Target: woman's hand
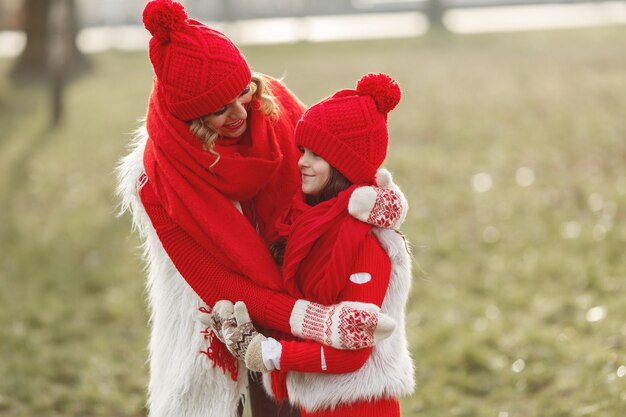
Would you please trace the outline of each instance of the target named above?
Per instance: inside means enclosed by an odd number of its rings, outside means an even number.
[[[393,181],[391,174],[388,170],[382,168],[377,171],[376,179],[378,186],[365,186],[357,188],[352,194],[349,201],[348,210],[351,215],[360,221],[371,224],[377,227],[389,229],[398,229],[405,219],[408,209],[408,203],[404,195],[400,189]]]
[[[312,340],[325,345],[339,349],[355,350],[370,347],[391,335],[395,328],[395,321],[385,314],[380,312],[380,308],[374,304],[358,302],[343,302],[330,306],[326,306],[304,300],[298,300],[293,308],[290,319],[290,323],[292,334],[300,338]]]

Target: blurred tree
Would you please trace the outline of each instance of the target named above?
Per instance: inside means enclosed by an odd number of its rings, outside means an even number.
[[[425,11],[429,20],[430,28],[436,30],[446,30],[443,20],[444,15],[446,11],[446,5],[444,0],[428,0]]]
[[[22,6],[22,26],[27,38],[27,43],[22,53],[19,57],[11,72],[11,78],[20,80],[48,79],[53,70],[51,63],[54,58],[50,56],[55,48],[51,48],[50,41],[55,36],[51,29],[59,28],[59,24],[52,22],[54,6],[61,2],[65,2],[64,6],[69,13],[55,13],[66,21],[61,23],[70,35],[64,37],[66,53],[64,58],[63,69],[65,78],[71,78],[85,71],[90,67],[86,58],[78,49],[75,41],[78,30],[78,24],[76,11],[75,0],[24,0]]]
[[[222,0],[223,16],[223,20],[227,22],[232,22],[236,20],[236,11],[233,6],[230,0]]]

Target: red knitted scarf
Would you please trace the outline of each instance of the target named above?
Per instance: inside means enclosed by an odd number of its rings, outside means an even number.
[[[356,254],[372,226],[362,222],[349,215],[347,208],[350,197],[357,185],[353,185],[334,198],[311,207],[298,198],[294,199],[291,209],[283,219],[280,229],[284,234],[288,230],[287,242],[283,265],[283,279],[286,290],[293,296],[328,305],[335,304],[340,293],[344,287]]]
[[[199,140],[190,133],[188,124],[171,116],[160,100],[156,82],[150,99],[146,123],[149,136],[145,151],[144,162],[146,173],[163,205],[172,219],[202,246],[229,268],[268,288],[277,289],[281,287],[281,277],[263,239],[248,220],[235,207],[231,200],[252,201],[260,230],[268,239],[276,232],[273,228],[276,214],[286,207],[298,186],[300,178],[296,169],[296,159],[297,151],[293,142],[293,120],[284,116],[274,123],[261,112],[259,101],[253,100],[249,110],[247,137],[234,144],[220,145],[220,138],[216,142],[215,150],[222,155],[216,165],[211,168],[217,157],[204,150]],[[297,107],[298,103],[293,100],[292,107]]]

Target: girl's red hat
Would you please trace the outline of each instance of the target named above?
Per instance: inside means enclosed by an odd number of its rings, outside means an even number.
[[[401,90],[396,81],[386,74],[367,74],[358,81],[356,90],[341,90],[309,108],[298,122],[296,129],[296,143],[309,149],[323,158],[354,184],[374,183],[376,172],[386,158],[388,143],[387,114],[400,102]]]

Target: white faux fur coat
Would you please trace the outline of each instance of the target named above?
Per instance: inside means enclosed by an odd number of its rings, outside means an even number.
[[[373,228],[373,231],[389,257],[392,265],[389,285],[380,310],[396,320],[396,328],[390,337],[376,344],[371,355],[361,368],[351,373],[335,374],[290,372],[287,375],[287,389],[289,400],[292,404],[300,406],[310,412],[332,408],[342,404],[348,404],[358,401],[366,401],[381,398],[398,398],[412,394],[415,386],[414,367],[407,345],[405,326],[405,309],[412,281],[411,259],[402,236],[394,230]],[[264,378],[264,385],[267,392],[272,395],[270,377],[266,374]]]
[[[225,375],[219,367],[213,368],[210,360],[199,352],[207,347],[201,333],[203,328],[197,317],[199,307],[205,305],[178,272],[163,248],[139,198],[139,179],[144,172],[143,155],[148,132],[143,127],[137,130],[130,154],[123,158],[118,168],[118,193],[122,202],[122,210],[130,212],[135,227],[141,236],[147,268],[147,285],[150,314],[149,373],[148,405],[150,417],[231,417],[236,415],[238,402],[247,385],[247,374],[245,366],[241,366],[237,382],[233,382],[229,375]]]

